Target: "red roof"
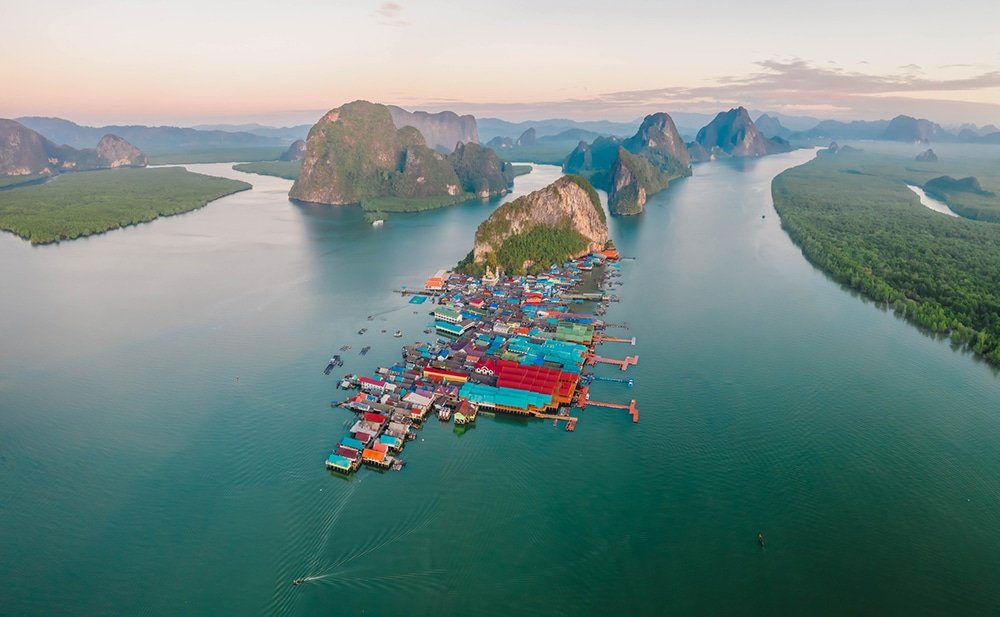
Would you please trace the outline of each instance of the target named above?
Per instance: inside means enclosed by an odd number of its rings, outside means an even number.
[[[386,382],[378,379],[374,379],[366,376],[359,377],[359,382],[363,384],[376,385],[382,387],[386,386]]]
[[[496,361],[492,358],[485,358],[487,359],[482,359],[475,365],[475,369],[478,370],[484,368],[490,371],[495,374],[497,369],[496,365]]]
[[[376,413],[371,412],[367,412],[363,414],[363,419],[366,421],[373,422],[378,424],[382,424],[386,420],[386,416]]]
[[[578,375],[571,373],[537,365],[524,365],[508,360],[498,360],[495,364],[495,372],[498,377],[496,386],[524,390],[552,395],[557,400],[564,399],[568,401],[578,381]]]

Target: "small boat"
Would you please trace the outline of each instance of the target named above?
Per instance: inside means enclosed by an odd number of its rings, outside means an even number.
[[[359,336],[360,335],[362,335],[366,333],[367,332],[367,328],[363,328],[358,331]]]
[[[340,351],[346,351],[350,349],[351,349],[352,346],[349,344],[344,344],[340,349]]]
[[[402,331],[400,330],[398,330],[393,333],[393,336],[397,338],[401,338],[403,335]]]
[[[306,582],[306,578],[299,578],[292,581],[292,585],[294,586],[298,586]]]
[[[364,346],[360,351],[360,355],[364,355],[367,354],[371,347],[369,346]]]
[[[763,548],[765,547],[765,541],[764,537],[762,533],[759,533],[757,537],[757,541],[760,547]]]

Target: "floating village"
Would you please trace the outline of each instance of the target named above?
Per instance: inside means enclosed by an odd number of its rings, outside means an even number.
[[[353,424],[326,459],[326,468],[342,474],[353,474],[363,465],[381,469],[400,470],[406,462],[399,455],[425,421],[452,422],[458,427],[476,422],[478,414],[504,413],[564,423],[565,431],[574,431],[579,418],[572,413],[590,406],[625,410],[636,424],[640,415],[635,399],[624,403],[592,401],[588,386],[597,379],[632,386],[631,378],[594,376],[593,367],[599,363],[617,366],[622,371],[638,363],[638,354],[616,359],[598,355],[597,346],[611,342],[635,346],[635,338],[610,336],[609,330],[627,330],[628,325],[604,322],[609,303],[619,301],[611,290],[620,283],[622,259],[614,247],[551,268],[537,275],[505,276],[489,268],[481,278],[442,270],[427,280],[422,289],[399,289],[399,293],[413,305],[432,306],[433,324],[423,331],[434,342],[417,342],[403,346],[397,364],[377,368],[371,375],[345,374],[336,387],[354,393],[344,400],[331,401],[332,407],[354,414]],[[325,370],[326,374],[344,363],[339,355],[333,357]]]

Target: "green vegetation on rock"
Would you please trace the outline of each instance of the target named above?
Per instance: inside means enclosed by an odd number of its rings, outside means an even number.
[[[397,130],[387,107],[363,101],[355,101],[327,113],[310,131],[300,174],[289,193],[291,198],[309,202],[337,205],[360,204],[366,209],[389,211],[417,211],[461,202],[469,198],[449,158],[427,147],[420,132],[412,126],[405,126]],[[471,182],[476,179],[471,172],[465,178]]]
[[[122,169],[64,174],[44,184],[14,188],[0,192],[0,228],[13,233],[37,245],[82,237],[197,209],[220,197],[251,188],[247,183],[189,172],[180,168],[157,169]]]
[[[490,265],[499,265],[504,271],[512,273],[535,273],[548,269],[551,265],[562,263],[570,256],[586,252],[588,244],[587,239],[568,226],[555,228],[547,227],[535,227],[526,232],[513,235],[506,239],[496,253],[496,263]],[[528,267],[522,267],[528,262]]]
[[[448,158],[461,183],[461,188],[466,192],[472,193],[484,198],[505,194],[513,182],[514,174],[511,164],[500,159],[494,151],[476,143],[459,143],[456,149]]]
[[[671,180],[691,174],[688,151],[670,116],[664,112],[646,116],[636,134],[624,140],[600,137],[590,144],[581,141],[564,161],[563,170],[569,173],[579,173],[596,186],[608,192],[609,208],[613,213],[625,215],[637,214],[642,211],[648,197],[666,188]]]
[[[366,210],[393,211],[417,211],[459,203],[475,197],[497,195],[506,191],[513,178],[511,165],[502,161],[490,150],[475,143],[461,143],[454,153],[447,156],[427,147],[422,133],[411,125],[396,129],[389,107],[364,101],[355,101],[330,111],[313,126],[306,141],[301,171],[289,193],[290,198],[308,202],[335,205],[359,204]]]
[[[609,239],[606,217],[596,192],[586,179],[579,176],[565,176],[548,186],[500,206],[476,229],[474,250],[458,265],[460,270],[476,275],[482,274],[486,267],[498,267],[509,273],[535,272],[590,251],[603,249]]]
[[[775,206],[781,216],[782,225],[806,257],[836,280],[895,310],[897,314],[933,332],[950,335],[955,345],[964,345],[994,364],[1000,364],[1000,225],[946,216],[922,206],[905,184],[921,184],[916,179],[901,180],[899,176],[917,173],[906,167],[912,161],[864,153],[827,155],[778,175],[772,186]]]

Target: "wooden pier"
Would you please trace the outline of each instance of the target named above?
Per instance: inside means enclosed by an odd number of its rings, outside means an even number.
[[[634,337],[629,338],[613,337],[600,334],[595,334],[594,339],[594,345],[605,343],[627,343],[633,346],[636,344],[636,338]]]
[[[631,400],[628,405],[589,400],[589,388],[585,387],[580,390],[577,404],[581,410],[585,409],[588,405],[592,406],[616,409],[624,409],[628,410],[634,424],[639,422],[639,412],[635,399]]]
[[[561,297],[566,300],[574,300],[578,299],[588,301],[602,301],[609,299],[609,295],[602,292],[585,292],[583,293],[564,293]]]
[[[592,365],[599,363],[611,364],[614,365],[619,366],[622,371],[625,371],[629,365],[637,365],[639,359],[639,355],[632,356],[628,356],[621,360],[617,359],[607,358],[602,357],[595,354],[590,354],[586,361],[587,364]]]
[[[570,432],[574,431],[578,419],[579,418],[567,415],[546,414],[539,412],[533,412],[530,414],[537,418],[544,419],[552,419],[556,423],[561,420],[567,422],[566,431]]]

